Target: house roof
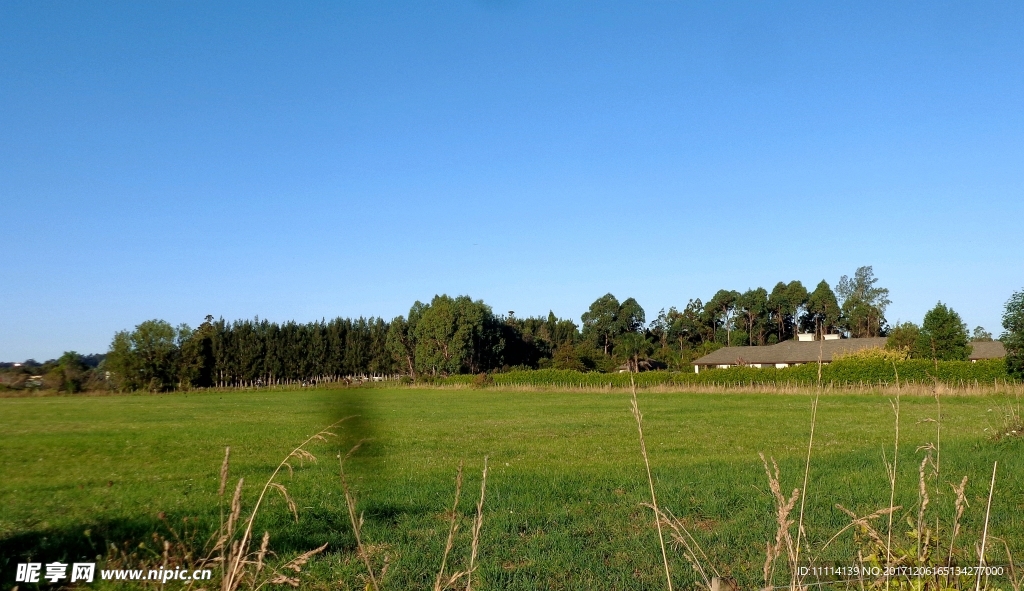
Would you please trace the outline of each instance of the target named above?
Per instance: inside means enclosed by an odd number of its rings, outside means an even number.
[[[863,338],[809,341],[788,340],[774,345],[729,347],[721,348],[692,362],[696,365],[743,365],[750,364],[803,363],[818,362],[819,356],[823,362],[830,362],[835,354],[842,352],[848,353],[867,348],[885,346],[887,340],[884,336],[874,338]]]
[[[1006,357],[1006,351],[1004,345],[999,341],[974,341],[969,344],[972,346],[972,351],[969,356],[969,360],[991,359]]]
[[[820,354],[822,362],[831,362],[836,354],[842,352],[848,353],[867,348],[877,347],[884,348],[888,339],[884,337],[814,341],[804,341],[788,340],[774,345],[762,346],[743,346],[725,347],[693,361],[695,365],[707,366],[718,365],[778,364],[808,363],[817,362]],[[968,359],[973,360],[1003,358],[1006,353],[1003,344],[999,341],[971,341],[972,351]]]

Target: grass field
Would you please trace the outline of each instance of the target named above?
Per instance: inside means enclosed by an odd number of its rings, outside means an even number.
[[[464,515],[450,562],[460,569],[466,559],[484,455],[491,458],[478,569],[473,584],[480,589],[664,589],[664,575],[650,511],[640,505],[649,498],[628,392],[593,393],[411,388],[353,388],[335,391],[218,392],[195,394],[0,399],[0,580],[5,589],[13,586],[13,565],[30,557],[44,562],[103,556],[109,544],[153,544],[151,534],[198,527],[198,547],[219,524],[218,475],[225,446],[232,446],[231,480],[245,477],[243,504],[250,508],[263,483],[285,455],[305,438],[343,416],[360,414],[337,431],[343,437],[308,447],[320,459],[280,478],[298,504],[299,520],[296,524],[280,496],[273,496],[255,524],[259,533],[269,529],[277,563],[328,542],[328,550],[301,573],[304,588],[362,588],[359,562],[338,475],[337,454],[363,437],[370,439],[346,465],[365,521],[363,534],[379,564],[386,554],[390,563],[383,587],[393,589],[431,589],[442,557],[457,465],[465,460],[465,489],[459,509]],[[765,543],[776,534],[774,507],[758,452],[779,459],[784,493],[802,485],[811,407],[810,395],[641,393],[646,440],[660,503],[685,519],[717,568],[747,588],[760,585]],[[834,505],[838,502],[862,515],[889,505],[889,489],[882,454],[893,446],[893,415],[888,397],[869,394],[823,396],[818,412],[805,521],[812,551],[850,521]],[[991,440],[988,430],[1001,427],[1007,396],[946,397],[942,401],[940,485],[929,509],[945,516],[954,512],[950,484],[968,475],[964,541],[978,539],[994,460],[1000,462],[989,534],[1005,538],[1018,557],[1024,554],[1024,439]],[[902,407],[897,503],[900,532],[907,531],[906,516],[917,515],[919,446],[936,441],[936,402],[928,397],[904,397]],[[852,565],[852,540],[847,534],[815,561]],[[688,588],[695,577],[679,551],[669,548],[676,588]],[[989,557],[989,563],[1006,563],[1000,546]]]

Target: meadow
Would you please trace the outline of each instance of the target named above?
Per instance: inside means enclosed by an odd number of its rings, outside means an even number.
[[[449,570],[466,567],[484,457],[490,465],[474,583],[478,589],[665,589],[662,559],[650,509],[648,486],[628,390],[576,391],[398,387],[353,387],[333,390],[218,391],[153,395],[23,397],[0,399],[0,586],[13,587],[13,564],[31,559],[45,561],[106,557],[112,550],[159,562],[164,538],[200,552],[222,519],[225,500],[217,495],[225,447],[231,446],[229,493],[243,476],[242,506],[250,509],[270,473],[297,444],[342,417],[357,415],[334,430],[339,436],[306,446],[318,461],[306,460],[278,477],[296,503],[297,522],[282,495],[269,495],[253,526],[257,536],[270,531],[268,564],[279,567],[302,552],[328,544],[297,576],[303,588],[362,589],[366,585],[339,476],[338,455],[366,440],[344,466],[363,522],[362,539],[378,572],[386,564],[382,589],[432,589],[444,553],[457,468],[464,461],[464,484]],[[721,574],[734,577],[742,589],[762,586],[765,546],[776,534],[776,508],[759,454],[778,460],[783,493],[803,486],[813,393],[696,393],[640,390],[645,438],[659,503],[681,518]],[[999,463],[988,528],[993,540],[1002,538],[1017,556],[1024,556],[1024,438],[993,438],[1014,399],[1004,394],[941,397],[902,396],[894,531],[902,541],[917,515],[919,470],[926,444],[939,442],[940,466],[928,510],[952,517],[955,498],[951,486],[968,476],[962,541],[980,539],[994,461]],[[892,457],[895,425],[890,395],[867,392],[827,394],[818,403],[804,520],[811,564],[855,564],[852,530],[821,551],[824,543],[851,521],[837,503],[861,515],[888,507],[890,490],[882,453]],[[669,545],[669,561],[676,588],[692,588],[697,578],[679,548]],[[1002,544],[990,540],[989,564],[1007,564]]]

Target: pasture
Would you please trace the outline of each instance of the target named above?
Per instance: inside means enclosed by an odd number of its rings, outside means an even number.
[[[301,441],[342,417],[359,414],[335,429],[339,436],[306,447],[317,457],[278,477],[296,503],[297,523],[281,495],[270,495],[254,524],[257,535],[270,531],[271,567],[313,548],[328,544],[299,574],[303,589],[362,589],[365,584],[340,482],[337,457],[359,440],[367,440],[345,465],[364,523],[363,538],[378,570],[387,562],[383,589],[430,589],[442,560],[459,462],[466,465],[459,523],[448,571],[466,566],[484,456],[490,463],[475,589],[665,589],[664,574],[648,501],[649,493],[628,391],[599,392],[366,387],[335,390],[235,391],[149,395],[0,398],[0,586],[13,587],[13,565],[31,558],[45,562],[107,556],[111,545],[159,561],[160,540],[180,538],[199,555],[222,518],[224,501],[216,494],[225,446],[231,446],[229,489],[243,476],[243,515],[275,467]],[[778,460],[784,493],[802,486],[811,416],[811,394],[708,394],[639,391],[645,436],[659,502],[683,520],[720,573],[735,577],[744,589],[761,585],[765,544],[775,536],[775,506],[758,452]],[[940,536],[954,511],[951,484],[968,475],[963,541],[980,538],[993,462],[1000,462],[988,531],[1024,557],[1024,438],[991,439],[1012,399],[1004,395],[942,397],[940,424],[936,400],[927,396],[902,397],[895,521],[901,542],[917,514],[920,446],[938,442],[940,464],[928,510],[941,517]],[[821,552],[822,545],[850,521],[836,503],[862,515],[888,506],[890,489],[882,454],[893,452],[894,419],[889,397],[870,393],[823,395],[818,408],[804,519],[811,562],[854,565],[852,531]],[[676,588],[691,588],[696,576],[678,548],[669,547],[669,559]],[[1003,545],[991,541],[989,563],[1006,564]]]

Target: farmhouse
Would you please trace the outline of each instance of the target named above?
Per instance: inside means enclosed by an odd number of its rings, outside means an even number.
[[[974,341],[970,343],[972,350],[969,356],[970,361],[975,362],[979,360],[1003,358],[1006,356],[1006,351],[1002,342],[998,341]]]
[[[726,368],[736,366],[783,368],[808,363],[817,363],[820,355],[821,363],[830,363],[837,354],[849,353],[868,348],[883,348],[888,340],[884,337],[843,339],[833,338],[817,341],[804,338],[784,341],[775,345],[761,346],[741,346],[725,347],[695,360],[694,365],[695,372],[699,373],[701,369],[716,368]],[[969,359],[973,362],[982,359],[1005,358],[1005,349],[1000,341],[971,342],[972,350]]]

